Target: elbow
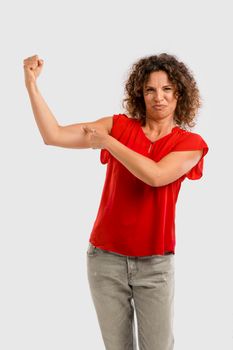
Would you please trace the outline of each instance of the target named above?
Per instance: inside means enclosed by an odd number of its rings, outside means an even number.
[[[168,184],[169,184],[169,182],[164,180],[165,179],[163,179],[159,177],[154,178],[156,177],[154,177],[152,181],[152,182],[151,186],[154,187],[159,187],[164,186]]]
[[[56,145],[56,141],[58,138],[58,132],[57,130],[59,129],[55,129],[53,132],[53,133],[50,134],[46,136],[46,135],[41,136],[43,137],[43,140],[45,145],[49,145],[56,146],[57,144]]]
[[[158,180],[154,178],[153,177],[149,184],[150,186],[154,187],[158,187]]]
[[[158,179],[154,179],[152,186],[155,187],[160,187],[168,185],[176,181],[178,178],[171,179],[167,179],[157,178]]]
[[[162,186],[158,183],[159,182],[154,180],[151,185],[153,187],[157,187]]]
[[[47,145],[56,145],[55,140],[55,138],[49,137],[51,138],[47,138],[43,137],[44,144]]]
[[[50,145],[50,142],[47,140],[43,139],[45,145]]]
[[[162,176],[162,174],[158,174],[157,172],[156,177],[154,173],[153,176],[151,180],[151,186],[154,187],[159,187],[164,185],[163,182],[164,182]]]
[[[152,168],[152,171],[150,173],[150,178],[151,186],[154,187],[158,187],[163,186],[165,181],[163,180],[166,180],[164,175],[165,175],[161,168],[156,164],[156,168]]]

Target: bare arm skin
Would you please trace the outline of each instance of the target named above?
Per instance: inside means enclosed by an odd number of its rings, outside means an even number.
[[[102,129],[105,134],[110,134],[112,126],[113,120],[113,116],[107,116],[92,122],[86,122],[73,124],[65,126],[59,126],[57,131],[47,144],[60,147],[81,149],[86,148],[92,148],[90,140],[89,135],[84,132],[81,128],[83,125],[88,126],[91,128]]]
[[[132,150],[111,136],[109,134],[104,143],[105,148],[135,176],[147,184],[156,187],[163,186],[173,182],[185,174],[196,165],[202,156],[203,150],[181,151],[171,152],[160,160],[159,162],[155,162],[155,161]]]
[[[186,151],[175,151],[171,152],[165,156],[159,161],[157,162],[131,149],[110,135],[108,135],[102,139],[98,134],[98,132],[93,132],[92,129],[86,126],[85,130],[89,133],[92,144],[98,147],[104,148],[110,152],[114,158],[115,158],[129,170],[132,174],[145,183],[151,186],[156,187],[163,186],[173,182],[191,170],[198,162],[200,160],[203,153],[203,149]]]
[[[37,54],[24,60],[25,83],[29,96],[35,120],[45,144],[69,148],[89,148],[91,147],[89,135],[81,129],[83,125],[87,125],[92,128],[98,128],[108,135],[111,131],[112,125],[112,116],[104,117],[92,122],[86,122],[73,124],[65,126],[59,125],[55,117],[49,108],[46,102],[41,94],[37,85],[36,80],[42,70],[43,64],[43,60],[39,59]]]
[[[93,122],[86,122],[64,126],[60,126],[53,115],[39,91],[36,83],[36,79],[40,73],[43,65],[43,60],[39,60],[37,55],[24,60],[25,82],[29,95],[35,119],[45,144],[71,148],[89,148],[93,146],[96,148],[105,148],[129,170],[133,174],[141,180],[152,186],[162,186],[173,182],[186,173],[197,164],[202,154],[203,150],[173,152],[170,153],[158,162],[156,162],[132,150],[124,145],[109,134],[111,130],[113,117],[105,117]],[[85,132],[81,127],[85,125]],[[93,132],[92,128],[97,129]]]

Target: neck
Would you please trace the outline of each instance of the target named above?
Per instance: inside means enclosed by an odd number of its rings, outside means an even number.
[[[176,127],[176,124],[173,118],[167,118],[163,120],[156,120],[149,117],[146,117],[145,125],[144,128],[149,131],[147,132],[155,133],[158,135],[165,133],[170,132],[175,125]]]

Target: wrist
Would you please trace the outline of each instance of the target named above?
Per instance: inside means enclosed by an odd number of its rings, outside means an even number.
[[[34,91],[32,92],[37,91],[38,91],[38,87],[37,86],[36,81],[25,81],[25,84],[28,91]]]

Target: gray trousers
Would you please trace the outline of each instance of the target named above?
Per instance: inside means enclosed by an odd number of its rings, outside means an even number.
[[[87,273],[90,290],[97,316],[104,344],[106,350],[137,350],[136,344],[135,321],[137,318],[138,338],[138,342],[140,350],[172,350],[174,347],[173,324],[174,308],[174,254],[164,255],[155,255],[139,257],[134,257],[123,255],[100,249],[94,246],[89,242],[87,253]]]

